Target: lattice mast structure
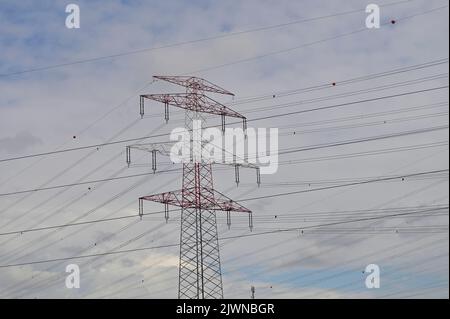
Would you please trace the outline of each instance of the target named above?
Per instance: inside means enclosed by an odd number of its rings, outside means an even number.
[[[234,94],[200,78],[187,76],[154,76],[155,79],[169,82],[185,88],[186,93],[154,94],[140,95],[140,115],[144,117],[144,100],[148,99],[163,103],[165,107],[165,121],[169,121],[169,105],[185,109],[185,127],[190,133],[190,160],[183,163],[182,189],[180,190],[145,196],[139,198],[139,215],[143,215],[143,201],[152,201],[164,204],[166,223],[169,218],[169,205],[181,207],[181,220],[180,245],[178,299],[216,299],[223,298],[223,291],[216,216],[216,211],[226,211],[228,228],[231,224],[231,212],[240,212],[247,213],[249,217],[249,226],[252,230],[252,212],[248,209],[214,189],[212,163],[204,160],[199,154],[195,154],[194,139],[195,134],[201,134],[198,127],[194,128],[193,123],[196,119],[202,122],[200,129],[206,126],[205,114],[221,115],[223,133],[225,129],[225,118],[230,117],[242,119],[244,133],[246,129],[246,117],[207,96],[206,92],[233,96]],[[170,155],[170,148],[173,143],[159,143],[139,144],[127,146],[126,153],[126,159],[129,166],[131,159],[131,148],[152,152],[152,170],[156,172],[156,154]],[[256,169],[258,186],[260,182],[259,168],[249,163],[239,163],[234,162],[236,183],[239,183],[239,166],[251,167]]]

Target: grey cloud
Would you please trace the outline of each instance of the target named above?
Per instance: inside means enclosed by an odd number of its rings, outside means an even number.
[[[42,144],[42,140],[32,134],[28,131],[22,131],[11,137],[0,138],[0,151],[4,151],[8,153],[13,153],[13,154],[21,152],[30,148],[36,145]]]

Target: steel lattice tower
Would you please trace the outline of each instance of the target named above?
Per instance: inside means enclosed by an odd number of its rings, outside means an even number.
[[[140,95],[140,115],[144,116],[144,98],[164,103],[165,107],[165,120],[169,120],[169,105],[185,109],[185,128],[192,133],[190,141],[190,161],[183,164],[182,190],[180,190],[145,196],[139,198],[139,212],[142,217],[144,200],[163,203],[165,207],[165,217],[167,222],[169,215],[169,205],[181,207],[180,255],[179,262],[179,275],[178,298],[183,299],[202,299],[207,298],[216,299],[223,298],[223,293],[219,247],[216,217],[216,211],[224,211],[227,215],[227,225],[231,224],[231,212],[244,212],[249,214],[249,225],[252,229],[252,218],[251,211],[214,189],[212,170],[212,163],[203,161],[201,157],[196,157],[193,145],[195,143],[193,138],[206,124],[204,113],[214,114],[222,116],[222,131],[225,130],[225,116],[242,119],[244,128],[246,130],[246,118],[220,103],[206,96],[205,92],[229,95],[233,94],[201,78],[184,76],[154,76],[158,80],[164,80],[185,87],[186,93],[154,94]],[[156,154],[169,155],[171,143],[151,143],[126,146],[127,163],[130,164],[131,148],[152,152],[152,168],[156,172]],[[260,180],[258,167],[249,163],[239,164],[234,163],[237,183],[239,182],[239,166],[244,166],[256,168],[258,185]],[[194,120],[200,120],[203,127],[197,128],[193,127]]]

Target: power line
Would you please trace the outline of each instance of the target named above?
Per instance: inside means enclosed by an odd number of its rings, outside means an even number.
[[[393,98],[427,92],[445,89],[449,87],[447,84],[446,86],[442,86],[407,92],[391,95],[373,98],[338,104],[316,108],[285,113],[250,119],[246,122],[256,121],[304,113],[323,110],[341,107],[351,105]],[[77,147],[47,152],[26,155],[8,158],[0,159],[0,163],[10,161],[49,155],[82,150],[110,145],[132,142],[157,137],[167,136],[169,133],[163,133],[161,134],[151,135],[143,137],[119,140],[110,142]],[[233,123],[229,123],[226,125],[236,124],[239,122],[234,122]],[[211,127],[218,127],[217,126],[208,126]]]
[[[308,258],[319,256],[322,254],[326,254],[327,252],[331,252],[336,248],[332,245],[333,247],[332,247],[327,250],[317,254],[315,254],[312,256],[305,257],[300,259],[300,261],[296,261],[296,262],[300,262],[306,260],[308,260]],[[272,260],[278,260],[284,256],[288,256],[292,252],[285,254],[277,255],[269,259],[269,261]],[[331,243],[335,240],[343,236],[341,235],[337,236],[335,236],[327,241]],[[256,271],[256,276],[257,276],[265,271],[258,271],[257,273]],[[365,228],[371,227],[374,223],[370,224]],[[372,255],[374,253],[370,253],[369,255],[362,256],[367,257]],[[399,245],[396,245],[395,248],[397,248],[403,245],[403,244]],[[279,265],[276,269],[278,269],[284,265]],[[434,215],[434,213],[430,213],[430,217]],[[361,260],[358,258],[354,259],[357,260]],[[384,250],[380,250],[381,253]],[[274,246],[276,247],[278,244]],[[406,216],[401,216],[404,217]],[[390,247],[393,248],[395,247]]]
[[[21,234],[38,231],[54,229],[66,227],[78,226],[83,225],[97,223],[101,222],[105,222],[121,220],[132,218],[140,219],[140,214],[132,215],[114,217],[87,221],[71,223],[49,226],[27,229],[23,229],[23,230],[0,233],[0,236],[16,234]],[[154,215],[164,213],[164,211],[159,211],[157,212],[147,213],[143,213],[142,216]],[[168,210],[171,212],[177,211],[179,210]]]
[[[299,263],[309,259],[310,258],[318,257],[323,254],[327,254],[328,252],[332,252],[335,250],[335,246],[331,245],[332,247],[326,250],[316,254],[306,256],[295,262]],[[292,252],[288,252],[288,253],[279,254],[274,256],[269,259],[265,259],[267,263],[268,262],[272,260],[279,260],[284,257],[289,255],[293,253]],[[327,242],[332,243],[340,237],[342,237],[342,235],[338,235],[323,242]],[[378,250],[380,251],[374,253],[372,252],[369,254],[361,257],[366,257],[371,256],[378,253],[378,252],[382,252],[385,250]],[[256,273],[252,273],[252,275],[256,275],[257,276],[261,274],[267,272],[265,271],[257,271]],[[393,248],[400,248],[398,247],[405,245],[403,244],[398,244],[394,246],[389,247],[392,249]],[[280,267],[283,267],[283,264],[272,268],[273,269],[268,271],[272,271],[276,269],[280,269]],[[282,242],[271,246],[273,247],[270,248],[276,247],[284,243]],[[365,228],[372,227],[373,223],[372,223],[367,226],[365,226]],[[260,252],[266,252],[267,254],[267,250],[262,249]],[[249,265],[248,266],[249,267],[256,264],[253,263]],[[244,254],[240,257],[246,257],[246,259],[248,259]],[[239,259],[239,258],[234,257],[236,258],[232,258],[232,260]],[[311,247],[315,247],[315,245],[311,245]],[[305,250],[303,247],[302,251],[304,252]],[[250,255],[254,255],[253,251]],[[358,258],[354,259],[357,260],[361,260]],[[429,214],[433,214],[434,216],[434,213]],[[236,271],[237,269],[233,270]],[[252,260],[254,260],[253,257]],[[319,271],[316,272],[319,273]]]
[[[391,90],[395,88],[399,88],[414,85],[432,81],[443,79],[448,79],[448,73],[435,74],[437,75],[428,76],[397,82],[386,84],[379,86],[356,90],[356,91],[345,92],[306,100],[299,100],[291,102],[280,104],[277,105],[277,109],[282,109],[289,108],[293,106],[310,104],[315,103],[331,100],[342,98],[377,92],[387,90]],[[247,113],[263,112],[268,111],[273,109],[271,105],[263,107],[257,107],[244,110]]]
[[[393,217],[394,216],[403,216],[415,214],[418,212],[408,212],[374,217],[364,218],[338,222],[307,226],[291,228],[279,229],[275,230],[256,233],[245,234],[232,236],[227,236],[218,239],[221,240],[225,240],[239,238],[244,238],[256,236],[272,234],[285,232],[298,231],[314,228],[335,225],[357,222],[371,220]],[[156,249],[165,248],[175,247],[179,247],[179,244],[165,244],[167,245],[162,245],[130,249],[85,255],[58,258],[41,260],[11,264],[0,265],[0,268],[5,268],[29,265],[46,263],[66,260],[81,259],[101,256],[125,253]]]
[[[109,114],[116,109],[121,106],[131,98],[132,97],[128,97],[126,100],[106,113],[103,115],[98,119],[92,123],[87,127],[81,131],[81,133],[88,129],[97,122],[105,117]],[[27,167],[18,173],[20,174],[27,169],[33,166],[35,163]],[[438,8],[422,13],[423,14],[424,14],[437,10],[441,9],[439,8]],[[149,85],[155,82],[154,80],[149,83],[145,84],[144,88],[145,87]],[[418,15],[415,15],[411,16],[408,18],[415,16],[417,16]],[[386,6],[390,5],[391,4],[387,4]],[[235,62],[238,63],[239,63],[239,61]],[[417,14],[420,15],[422,14]],[[248,60],[247,58],[246,60]]]
[[[336,246],[332,244],[338,239],[343,236],[342,235],[338,235],[326,240],[323,240],[320,242],[329,243],[330,245],[332,247],[325,251],[321,251],[321,252],[313,255],[313,257],[320,257],[320,255],[329,252],[333,252]],[[415,191],[409,193],[400,197],[398,197],[394,200],[391,200],[384,204],[383,205],[398,201],[410,196],[417,195],[418,192],[422,192],[422,191],[430,189],[430,187],[433,187],[439,184],[435,183],[433,183],[433,184]],[[288,256],[290,254],[288,253],[286,254],[282,254],[274,257],[269,260],[278,260],[284,256]],[[305,260],[306,259],[311,258],[311,256],[307,256],[309,257],[302,258],[301,260]],[[371,223],[367,226],[373,226],[376,222],[375,223]],[[314,245],[314,248],[317,244],[317,241]],[[358,243],[362,243],[359,240]],[[357,242],[353,242],[354,245]],[[346,246],[346,249],[348,249],[348,246]]]
[[[333,155],[307,158],[288,160],[279,162],[279,164],[285,165],[324,161],[338,159],[343,159],[364,156],[371,156],[375,155],[414,150],[430,148],[444,146],[448,145],[448,141],[440,141],[442,142],[430,143],[423,144],[401,147],[389,148],[379,149],[371,151],[351,153]]]
[[[52,177],[48,179],[43,183],[37,187],[44,187],[48,185],[53,181],[62,176],[75,167],[97,152],[96,150],[92,150],[68,166],[57,173]],[[101,164],[100,166],[92,170],[81,177],[76,181],[79,182],[89,176],[96,172],[105,165],[109,164],[112,161],[124,152],[120,152],[114,156]],[[20,198],[6,207],[1,210],[0,214],[5,212],[24,200],[32,194],[27,194]],[[117,133],[108,139],[107,142],[111,141],[122,134],[124,132],[132,127],[135,122],[135,121],[129,124]],[[53,199],[49,198],[39,204],[32,209],[38,207]],[[62,193],[58,193],[58,195],[62,194],[64,191],[60,192]],[[20,171],[23,172],[24,170]]]
[[[118,194],[99,206],[98,206],[72,221],[70,222],[75,222],[88,215],[115,199],[134,188],[140,185],[144,181],[140,181],[129,188],[124,192]],[[103,241],[107,240],[113,236],[131,226],[132,226],[138,222],[138,219],[130,223],[126,226],[121,228],[118,232],[114,232],[113,235],[109,235],[103,238],[99,241]],[[65,239],[75,234],[79,234],[80,231],[78,230],[64,237],[57,241],[58,242],[63,239]],[[107,215],[111,216],[115,213],[130,205],[130,203],[123,207]],[[26,247],[33,244],[36,240],[33,242],[29,243],[25,246],[19,247],[19,251],[23,251],[23,247]],[[44,246],[39,248],[41,249],[47,248],[56,242],[51,242],[51,243]],[[38,238],[38,241],[40,241],[44,238],[50,235],[45,235]],[[83,253],[96,245],[91,246],[86,249],[82,250]],[[16,254],[13,253],[9,259]],[[29,256],[32,252],[24,256]],[[12,260],[13,263],[17,258]],[[60,228],[55,231],[61,230]],[[17,248],[16,251],[17,254]],[[84,226],[87,227],[89,226]]]
[[[305,163],[326,161],[329,160],[352,158],[356,157],[369,156],[399,152],[418,150],[437,147],[446,146],[449,144],[448,140],[441,141],[421,144],[417,144],[408,146],[402,146],[398,147],[390,148],[377,149],[368,151],[360,152],[346,153],[333,155],[313,157],[297,159],[284,160],[278,162],[279,166],[299,164]],[[131,167],[147,167],[151,164],[135,164]],[[218,168],[219,169],[227,169],[226,167]],[[246,186],[246,183],[241,184]],[[265,183],[263,186],[268,184]]]
[[[359,120],[376,117],[382,117],[388,115],[413,112],[418,111],[429,109],[440,108],[438,107],[448,106],[448,101],[439,102],[428,104],[424,104],[415,106],[399,108],[386,111],[367,113],[336,118],[307,122],[301,122],[294,124],[282,126],[284,128],[294,128],[299,127],[314,126],[339,122],[345,122],[353,120]]]
[[[440,126],[422,129],[390,134],[371,137],[363,139],[358,139],[334,143],[322,144],[293,149],[288,149],[277,153],[281,155],[299,152],[340,146],[372,141],[418,134],[431,132],[440,130],[447,129],[448,125]],[[41,191],[75,186],[110,181],[132,178],[163,173],[176,172],[180,170],[179,168],[175,169],[170,169],[158,171],[115,177],[108,178],[89,181],[66,184],[32,189],[4,193],[0,193],[0,197]]]
[[[234,65],[251,61],[264,58],[271,56],[290,52],[307,47],[314,45],[319,44],[338,39],[347,37],[359,33],[366,32],[371,29],[365,27],[347,33],[343,33],[332,37],[325,38],[311,42],[301,44],[297,46],[275,51],[269,52],[264,54],[226,63],[215,66],[205,68],[197,70],[191,73],[200,73]],[[438,11],[445,8],[448,8],[448,6],[441,6],[429,10],[403,17],[397,18],[396,21],[401,21],[414,18],[420,16]],[[384,26],[389,24],[392,22],[387,22],[379,24]]]
[[[91,127],[96,123],[105,117],[128,101],[131,97],[131,96],[124,100],[124,102],[123,102],[107,112],[98,119],[93,122],[94,123],[89,124],[86,128],[79,132],[82,133]],[[19,172],[19,174],[33,166],[35,163],[33,164],[28,166]],[[143,88],[140,89],[140,90],[155,82],[154,80],[150,82],[145,84]],[[437,10],[441,9],[439,8],[435,8],[437,9],[433,9],[430,11],[422,13],[423,14],[424,14]],[[407,70],[399,70],[399,72],[404,72]],[[362,79],[365,77],[361,77],[361,80],[365,80],[368,78]],[[423,67],[434,66],[432,65],[428,65],[427,66],[423,66]],[[418,16],[416,15],[412,16],[409,17],[411,17]],[[445,63],[443,62],[441,61],[441,63]],[[239,62],[240,61],[236,62],[239,63]]]
[[[291,108],[295,106],[304,106],[308,104],[315,104],[320,102],[349,97],[376,92],[413,85],[430,81],[434,81],[438,79],[448,78],[448,74],[443,75],[436,75],[424,77],[416,79],[392,83],[385,85],[380,86],[337,94],[330,95],[322,97],[305,100],[299,100],[291,102],[266,106],[261,106],[249,109],[246,109],[246,113],[256,113],[271,111],[276,107],[278,113],[282,109]],[[184,122],[180,119],[176,120],[171,123],[180,123]],[[149,115],[143,117],[146,118],[154,117],[155,116]],[[204,117],[208,119],[208,116]],[[178,112],[174,112],[178,114]]]
[[[382,77],[400,74],[432,67],[437,66],[448,63],[448,58],[436,59],[438,60],[429,61],[424,63],[397,68],[386,71],[371,74],[352,78],[348,79],[338,80],[334,83],[339,86],[376,79]],[[228,105],[233,105],[256,102],[269,99],[273,99],[273,96],[278,97],[282,97],[319,90],[326,89],[333,87],[333,83],[325,83],[307,87],[273,92],[267,95],[260,95],[251,97],[236,99]]]
[[[396,137],[400,137],[404,136],[430,132],[448,129],[449,125],[438,126],[429,128],[407,131],[398,133],[388,134],[371,137],[360,139],[355,139],[341,142],[329,143],[322,144],[310,146],[299,148],[292,148],[289,150],[279,152],[278,154],[281,155],[299,152],[306,151],[321,149],[325,148],[332,147],[347,145],[364,142],[387,139]]]
[[[347,218],[352,215],[358,213],[358,215],[381,213],[388,211],[401,211],[421,208],[426,209],[430,208],[441,209],[449,208],[444,206],[429,207],[417,206],[419,207],[389,208],[383,209],[379,211],[369,210],[339,211],[317,212],[307,214],[307,213],[296,214],[290,213],[283,214],[281,213],[276,213],[277,217],[280,219],[292,217],[298,218],[302,220],[315,216],[320,216],[320,218],[327,218],[335,216],[341,216],[338,218]],[[133,218],[140,219],[139,213],[134,215],[130,215],[85,221],[72,223],[68,223],[56,225],[34,228],[24,229],[0,233],[0,236],[3,236],[15,234],[22,234],[32,232],[54,229],[59,228],[70,227],[105,222],[121,220]],[[264,218],[273,220],[272,216],[255,216],[253,219],[263,223]],[[142,216],[149,216],[163,214],[166,211],[155,211],[157,212],[143,213]],[[169,212],[178,212],[180,209],[170,209]]]
[[[331,244],[331,248],[316,254],[312,256],[305,257],[300,259],[300,261],[306,260],[312,257],[318,257],[322,254],[325,254],[329,252],[333,252],[335,248],[333,244],[336,240],[343,236],[341,235],[335,236],[329,239],[320,241],[325,244],[327,243]],[[425,190],[429,190],[431,186],[433,187],[439,184],[434,183],[433,184],[420,189],[409,193],[400,197],[398,197],[394,200],[390,200],[379,206],[381,206],[402,200],[406,197],[415,196],[420,192]],[[280,254],[270,258],[269,261],[278,260],[283,257],[288,255],[293,252],[289,252],[284,254]],[[365,227],[371,227],[380,221],[376,222],[373,222]],[[315,245],[311,245],[311,247],[315,247],[317,243],[313,244]],[[260,252],[265,252],[264,247]],[[241,256],[249,259],[246,255]],[[279,245],[281,243],[277,243],[275,247]],[[252,251],[251,255],[255,254]],[[257,274],[262,272],[258,271]],[[347,245],[345,249],[348,249]],[[233,260],[237,258],[232,258]],[[251,267],[252,265],[248,266]]]
[[[78,160],[73,163],[68,167],[64,169],[48,180],[42,184],[37,187],[40,188],[47,186],[50,182],[63,175],[70,170],[79,164],[87,158],[97,152],[93,150]],[[11,220],[5,224],[0,227],[0,229],[10,224],[27,215],[34,210],[46,204],[68,190],[68,188],[60,191],[43,201],[33,207],[22,214],[17,218]],[[125,152],[121,151],[101,164],[80,177],[74,182],[76,183],[81,182],[91,175],[97,172],[115,159],[119,156]],[[5,212],[32,195],[34,193],[28,193],[19,198],[11,204],[6,207],[0,211],[0,215]],[[84,193],[76,199],[72,201],[65,206],[60,208],[60,211],[77,202],[87,193]],[[131,125],[128,125],[113,136],[109,138],[109,141],[113,139],[131,127]],[[115,177],[125,170],[127,168],[122,168],[109,176],[110,177]],[[96,187],[89,190],[92,191],[102,186],[102,184],[94,186]],[[155,130],[150,131],[152,134]]]
[[[108,297],[112,295],[114,295],[123,291],[129,288],[132,288],[130,287],[134,285],[133,284],[122,288],[111,294],[111,293],[106,296],[103,296],[103,298]],[[164,280],[160,280],[155,282],[151,282],[152,287],[156,286],[155,285],[155,284],[159,284],[163,282],[166,282],[168,278]],[[167,289],[162,289],[160,290],[156,291],[159,292],[166,290]],[[159,276],[159,273],[156,274],[151,276]],[[133,275],[130,275],[124,278],[128,278]],[[228,270],[227,274],[231,273]],[[257,264],[252,264],[252,266],[255,265]],[[252,272],[252,276],[254,273],[255,272]],[[372,254],[370,255],[374,255],[376,254]],[[431,242],[430,244],[432,244]],[[233,272],[232,270],[231,272]]]
[[[360,185],[377,182],[384,181],[392,180],[424,175],[429,174],[440,173],[449,171],[449,169],[440,169],[442,170],[437,170],[408,174],[389,177],[373,179],[369,179],[364,181],[342,184],[310,189],[273,194],[270,194],[263,196],[254,197],[250,198],[240,199],[240,202],[247,201],[272,198],[297,194],[306,193],[314,191],[325,190]]]
[[[112,197],[100,204],[72,220],[68,223],[73,223],[77,222],[83,218],[95,212],[99,209],[105,206],[115,200],[119,198],[137,187],[141,186],[146,180],[145,178],[139,180],[135,183],[126,189],[118,193]],[[34,245],[37,241],[33,241],[21,246],[19,251],[18,250],[9,257],[13,256],[19,252],[23,252],[25,247]],[[41,240],[47,238],[53,234],[51,234],[46,234],[38,238],[38,242],[43,241]],[[40,248],[41,249],[46,248],[56,243],[55,242],[51,242]],[[62,238],[64,239],[80,232],[81,231],[76,231]],[[123,208],[111,212],[108,216],[111,216]],[[54,234],[62,229],[57,229],[52,233]],[[13,239],[15,238],[10,238]]]
[[[439,60],[434,62],[435,63],[442,63],[442,61],[439,62]],[[419,67],[425,67],[425,65],[419,65],[421,66],[416,66]],[[425,64],[428,66],[430,66],[430,64]]]
[[[228,241],[227,243],[231,242],[232,241]],[[223,245],[224,244],[220,245],[223,246]],[[391,200],[390,202],[392,202]]]
[[[100,239],[100,241],[97,240],[96,243],[95,243],[82,250],[78,254],[83,253],[92,248],[93,248],[99,243],[109,240],[113,237],[122,232],[128,229],[134,225],[138,223],[138,220],[135,220],[125,226],[114,232]],[[16,285],[12,285],[6,288],[3,293],[4,293],[9,290],[13,290],[9,293],[12,293],[17,290],[21,290],[20,286],[21,286],[25,283],[23,282],[20,283]],[[62,263],[57,263],[45,269],[44,271],[49,271],[54,268],[61,264]],[[134,238],[135,239],[139,238],[146,235],[146,233],[153,231],[155,228],[153,230],[149,231],[146,232],[135,237]],[[133,241],[133,238],[127,241],[129,242],[128,243],[124,243],[123,242],[122,247],[128,244]],[[36,279],[39,275],[40,274],[33,276],[32,275],[32,279]],[[59,274],[55,273],[53,277],[57,276]],[[35,284],[30,287],[36,287],[36,282]],[[44,280],[48,280],[51,278],[44,278]],[[155,227],[160,227],[161,225],[161,224],[157,226]],[[113,250],[114,249],[110,249],[109,251]],[[38,282],[39,286],[40,282]]]
[[[382,77],[394,75],[426,68],[428,68],[448,63],[448,59],[439,59],[423,63],[385,71],[338,81],[334,83],[339,86],[376,79]],[[333,83],[328,82],[323,84],[286,91],[277,92],[267,95],[262,95],[251,98],[244,98],[225,104],[229,106],[234,106],[240,104],[256,102],[267,100],[273,100],[274,96],[278,98],[303,93],[312,92],[318,90],[329,89],[334,87]],[[334,95],[302,102],[301,104],[317,102],[330,99],[337,97],[356,95],[364,92],[365,91],[370,92],[383,89],[384,88],[392,88],[392,86],[385,85],[374,88],[345,93],[338,95]],[[439,79],[448,77],[448,73],[445,73],[411,80],[393,83],[394,87],[404,86],[431,80]],[[151,114],[144,116],[144,118],[159,116],[159,113],[151,113]],[[276,106],[285,106],[297,105],[294,103],[289,103],[285,104],[279,104]],[[268,108],[266,107],[259,107],[249,110],[253,111]],[[181,113],[176,111],[173,114]]]
[[[402,272],[405,270],[411,270],[417,268],[417,266],[431,262],[439,259],[443,257],[448,257],[448,250],[447,252],[436,255],[429,257],[425,259],[420,262],[415,261],[411,263],[402,266],[395,269],[395,271],[389,272],[390,277],[394,277],[398,272]],[[336,287],[332,287],[331,289],[338,289],[341,291],[346,288],[351,287],[349,288],[354,288],[354,286],[358,281],[354,281],[347,284]],[[387,258],[390,261],[404,255],[404,253],[398,255],[390,256],[381,260],[385,262]],[[408,254],[412,252],[422,252],[423,250],[416,248],[408,251]],[[392,285],[392,283],[396,283],[396,281],[391,281],[392,279],[388,281],[391,285],[384,285],[383,289]],[[417,275],[423,271],[414,271],[414,274]],[[440,245],[438,244],[433,247],[433,250],[438,248]],[[441,239],[441,243],[446,243]],[[397,276],[401,278],[403,276]]]
[[[31,286],[32,287],[31,289],[38,287],[42,283],[46,285],[46,287],[50,287],[47,285],[48,282],[41,281],[41,283],[38,283]],[[90,260],[86,263],[83,266],[91,264],[100,258],[101,257],[97,257],[95,258]],[[164,235],[158,236],[158,239],[161,239],[168,235],[170,233],[165,232]],[[46,269],[46,271],[55,267],[56,266],[60,265],[62,263],[57,263],[59,264],[54,264],[53,266]],[[57,283],[59,280],[58,278],[54,278],[56,279],[53,284],[50,284],[50,286],[51,286]],[[109,260],[103,262],[107,262],[109,263],[113,261],[114,260],[109,259]],[[25,293],[24,291],[25,295],[30,288],[27,287]],[[151,265],[149,265],[149,267],[153,267],[152,266],[156,264],[154,263]],[[161,262],[162,261],[160,258],[160,261],[156,263],[157,264]],[[52,277],[57,277],[58,275],[59,274],[54,274],[57,275]],[[121,279],[121,280],[126,278],[127,277]],[[23,294],[19,295],[22,296],[23,296]],[[46,278],[43,279],[46,280]],[[96,291],[98,289],[97,287]]]
[[[262,187],[266,187],[270,188],[275,187],[291,187],[306,186],[328,184],[334,184],[338,183],[359,181],[368,179],[374,177],[357,177],[355,178],[343,178],[319,180],[310,180],[290,181],[266,183],[260,186]],[[449,176],[448,172],[440,174],[435,174],[423,176],[408,178],[408,180],[425,180],[437,178],[448,178]],[[378,176],[379,179],[383,176]],[[249,183],[243,185],[250,185]]]
[[[143,173],[123,176],[100,179],[82,182],[73,183],[61,185],[39,188],[32,189],[20,191],[0,194],[0,196],[7,196],[17,194],[27,193],[48,190],[62,188],[77,186],[102,182],[112,181],[139,177],[150,175],[154,175],[156,173],[150,172],[146,172],[148,173]],[[167,170],[160,171],[157,173],[165,173],[170,172],[177,171],[180,169],[171,169]]]
[[[334,131],[347,130],[359,128],[364,128],[378,126],[385,126],[393,124],[408,122],[426,119],[435,118],[439,118],[448,117],[449,111],[441,111],[443,112],[426,113],[426,114],[396,118],[359,123],[342,125],[337,126],[321,127],[315,129],[297,130],[295,129],[302,128],[301,124],[298,126],[293,127],[292,125],[286,126],[282,125],[278,127],[279,130],[284,132],[278,134],[279,137],[284,136],[292,137],[304,134],[313,134]]]
[[[362,103],[371,102],[380,100],[393,98],[411,95],[445,89],[449,87],[448,85],[442,86],[413,91],[396,94],[379,97],[343,103],[316,108],[304,110],[290,112],[261,117],[246,120],[247,122],[256,121],[281,117],[297,114],[307,113],[310,112],[331,109],[351,105]],[[229,124],[235,124],[239,122],[237,122]]]
[[[394,253],[387,256],[381,259],[377,260],[380,263],[387,260],[397,259],[396,258],[414,253],[420,252],[428,246],[432,245],[436,243],[442,243],[442,239],[438,239],[424,245],[418,246],[420,247],[414,246],[407,250],[400,253]],[[353,271],[351,270],[345,270],[335,274],[332,275],[334,276],[328,275],[324,277],[321,277],[310,282],[308,284],[327,281],[325,280],[333,279],[340,276],[344,275],[347,273]],[[348,285],[349,284],[347,284],[336,287],[332,287],[335,288],[342,288]],[[297,275],[296,277],[290,278],[291,280],[295,280],[299,277]],[[414,244],[414,242],[410,242],[409,244]],[[283,282],[287,282],[287,280],[283,280]],[[357,267],[356,271],[360,270]]]
[[[101,204],[74,219],[69,222],[74,223],[87,216],[91,214],[120,197],[139,186],[147,179],[143,178],[129,187],[125,190],[118,193]],[[75,199],[75,201],[71,201],[68,205],[60,208],[47,217],[46,219],[42,220],[34,225],[39,225],[49,217],[73,204],[80,199]],[[23,251],[23,247],[27,247],[31,244],[32,245],[37,242],[41,242],[43,238],[48,237],[50,235],[45,235],[38,238],[38,241],[35,241],[22,246],[20,251]],[[131,205],[131,201],[130,203],[123,207],[109,214],[108,213],[108,217],[113,215],[117,212]],[[112,177],[117,176],[115,175],[123,170],[118,170],[120,171],[112,175]],[[8,240],[19,238],[17,236]],[[1,243],[4,244],[8,242],[8,241]],[[69,235],[64,238],[66,238],[71,235]],[[95,189],[99,187],[93,188]],[[48,247],[48,245],[44,247]]]
[[[364,12],[364,9],[359,9],[326,15],[303,19],[295,20],[290,22],[272,25],[240,31],[223,34],[197,39],[179,42],[153,47],[128,51],[109,55],[101,56],[62,63],[32,68],[20,71],[0,74],[0,77],[6,77],[28,73],[49,70],[69,66],[93,62],[120,57],[139,54],[157,50],[165,49],[213,40],[247,34],[285,27],[293,25],[341,16],[360,12]],[[411,2],[411,0],[404,0],[380,5],[380,7],[387,7]]]

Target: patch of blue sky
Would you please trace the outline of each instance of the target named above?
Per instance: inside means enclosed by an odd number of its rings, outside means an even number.
[[[240,275],[252,282],[264,282],[274,286],[281,284],[287,286],[322,289],[331,289],[338,292],[368,292],[365,281],[369,274],[363,272],[364,267],[360,270],[353,268],[348,268],[338,267],[331,269],[329,267],[321,269],[305,268],[277,272],[273,271],[269,272],[264,271],[265,268],[260,266],[248,266],[240,268]],[[401,289],[406,289],[417,290],[423,287],[436,282],[448,282],[448,278],[443,277],[442,274],[434,274],[429,272],[418,274],[413,270],[407,270],[400,271],[394,267],[384,267],[381,272],[380,280],[382,289],[370,289],[370,293],[375,293],[381,295],[391,291],[395,291]],[[223,274],[227,276],[226,269]]]

